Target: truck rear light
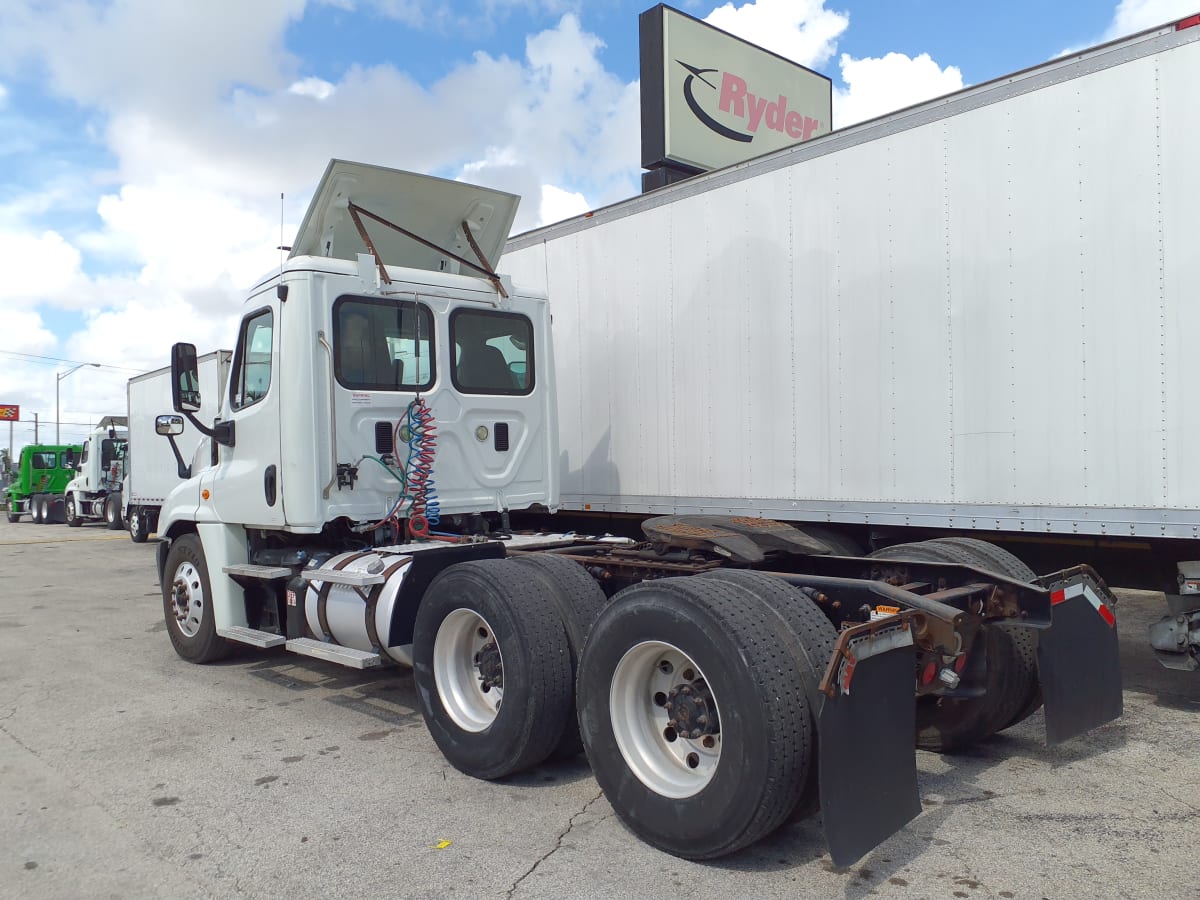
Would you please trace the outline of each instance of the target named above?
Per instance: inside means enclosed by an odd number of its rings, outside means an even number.
[[[938,668],[935,662],[929,660],[923,668],[920,679],[922,686],[927,686],[932,683],[937,676]]]
[[[1178,31],[1198,25],[1200,25],[1200,14],[1197,14],[1176,22],[1176,30]]]

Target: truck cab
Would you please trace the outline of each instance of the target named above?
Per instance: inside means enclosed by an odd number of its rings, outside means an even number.
[[[327,170],[284,264],[250,290],[238,329],[226,393],[216,422],[201,422],[193,417],[202,402],[191,345],[177,345],[173,354],[174,406],[212,437],[211,458],[170,493],[159,515],[158,532],[169,544],[185,534],[197,533],[211,574],[218,629],[248,625],[244,586],[221,574],[226,568],[272,560],[402,543],[412,537],[437,539],[440,528],[485,533],[506,527],[508,510],[558,506],[557,422],[547,298],[519,291],[492,270],[512,225],[519,197],[462,183],[335,160]],[[159,416],[159,432],[169,437],[183,430],[183,416]]]
[[[75,463],[83,449],[80,445],[49,445],[35,444],[24,447],[21,451],[11,481],[5,487],[6,512],[9,523],[19,522],[21,515],[28,513],[36,524],[61,521],[61,502],[64,489],[74,473]]]
[[[75,469],[76,475],[65,487],[65,519],[69,526],[76,527],[89,520],[104,520],[111,529],[123,528],[121,491],[126,472],[126,451],[128,444],[127,416],[106,416],[84,442]]]
[[[160,532],[169,535],[191,523],[312,535],[331,531],[385,541],[400,536],[394,526],[384,527],[417,492],[431,528],[444,516],[495,515],[537,504],[557,506],[556,406],[551,365],[549,317],[545,297],[516,293],[509,283],[469,269],[472,242],[481,249],[480,267],[489,270],[503,247],[519,198],[459,183],[353,163],[332,162],[309,209],[285,264],[250,290],[237,336],[228,387],[215,430],[214,464],[196,472],[171,495],[160,516]],[[408,221],[403,233],[389,227],[392,221]]]

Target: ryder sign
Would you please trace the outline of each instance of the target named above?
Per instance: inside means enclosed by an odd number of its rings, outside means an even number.
[[[831,81],[823,76],[662,4],[643,13],[640,18],[643,166],[647,168],[669,167],[703,171],[735,163],[829,132],[831,124]]]

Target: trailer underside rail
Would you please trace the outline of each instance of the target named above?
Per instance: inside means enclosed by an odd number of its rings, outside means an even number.
[[[1038,660],[1045,711],[1047,744],[1053,746],[1122,716],[1123,704],[1118,642],[1115,620],[1115,600],[1097,574],[1089,566],[1080,566],[1038,579],[1050,591],[1052,627],[1039,635]]]

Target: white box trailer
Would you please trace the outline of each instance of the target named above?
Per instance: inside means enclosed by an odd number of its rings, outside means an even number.
[[[170,444],[155,432],[155,417],[172,411],[171,369],[166,367],[130,379],[127,386],[129,443],[126,466],[128,473],[123,496],[123,515],[133,541],[143,543],[156,528],[159,512],[169,492],[183,480]],[[216,417],[225,394],[232,351],[218,350],[197,358],[203,401],[200,415],[211,421]],[[183,458],[190,462],[205,438],[190,422],[176,440]]]
[[[510,239],[500,266],[515,282],[551,296],[557,364],[563,508],[624,513],[729,513],[807,522],[1156,539],[1200,539],[1200,419],[1194,413],[1192,336],[1200,330],[1200,255],[1194,251],[1200,181],[1200,30],[1194,18],[1055,61]]]

